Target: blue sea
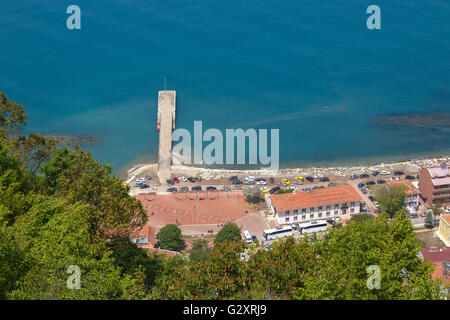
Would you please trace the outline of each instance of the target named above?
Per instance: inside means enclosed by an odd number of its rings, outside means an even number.
[[[25,131],[64,135],[90,135],[99,137],[100,143],[87,147],[101,161],[112,164],[117,173],[139,161],[154,161],[157,157],[158,136],[156,128],[157,92],[164,88],[164,77],[168,88],[177,91],[177,127],[192,130],[194,120],[203,120],[203,128],[280,128],[280,162],[282,167],[309,166],[353,165],[450,153],[450,128],[398,128],[373,124],[371,118],[378,115],[433,112],[450,113],[450,2],[446,0],[373,1],[347,0],[297,1],[277,0],[195,0],[113,0],[103,1],[81,0],[0,0],[0,91],[24,105],[30,117]],[[381,30],[368,30],[366,7],[376,3],[381,9]],[[73,3],[81,8],[81,30],[67,30],[67,7]]]

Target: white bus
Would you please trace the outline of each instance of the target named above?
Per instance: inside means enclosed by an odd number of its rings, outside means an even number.
[[[247,244],[248,244],[252,243],[252,239],[249,232],[246,229],[244,232],[244,237]]]
[[[268,229],[263,231],[263,236],[264,240],[273,240],[279,238],[291,236],[293,235],[293,231],[291,226],[279,226],[272,229]]]
[[[317,232],[326,231],[328,226],[326,221],[324,220],[315,220],[317,221],[312,221],[300,224],[298,228],[300,233],[303,234]]]

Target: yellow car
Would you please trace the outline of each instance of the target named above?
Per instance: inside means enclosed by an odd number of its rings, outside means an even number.
[[[269,190],[263,190],[262,192],[265,194],[269,193]]]
[[[288,186],[290,183],[290,181],[288,180],[285,182]]]
[[[122,187],[126,188],[128,186],[125,182],[124,184],[123,182]]]
[[[299,176],[300,177],[296,177],[295,180],[300,181],[304,181],[304,178]]]
[[[286,179],[281,179],[281,182],[285,183],[289,180]]]

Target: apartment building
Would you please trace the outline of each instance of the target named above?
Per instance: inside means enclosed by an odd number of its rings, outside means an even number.
[[[447,215],[441,215],[440,218],[439,228],[438,231],[438,235],[444,243],[448,246],[450,246],[450,214],[445,214]],[[450,262],[450,258],[449,261],[447,262]]]
[[[314,220],[338,217],[342,215],[354,215],[360,213],[360,204],[362,199],[353,187],[349,185],[312,190],[311,192],[302,191],[294,193],[278,194],[269,195],[266,199],[269,207],[269,211],[273,214],[280,225],[304,222]]]
[[[419,183],[419,189],[422,197],[427,203],[431,205],[439,204],[445,204],[450,203],[450,166],[446,164],[442,164],[438,166],[425,167],[420,170]]]

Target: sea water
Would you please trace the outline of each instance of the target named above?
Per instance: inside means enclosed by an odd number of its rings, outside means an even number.
[[[164,89],[164,77],[168,88],[177,91],[176,127],[192,130],[194,120],[203,120],[203,128],[255,128],[280,129],[280,166],[355,164],[450,153],[449,127],[399,128],[374,124],[372,120],[376,115],[414,113],[450,113],[450,4],[448,0],[372,1],[324,0],[320,1],[252,0],[167,0],[163,1],[115,0],[104,1],[78,0],[2,0],[0,12],[0,91],[24,105],[30,117],[25,131],[62,135],[91,135],[99,138],[99,143],[87,147],[99,160],[112,164],[117,172],[134,162],[153,161],[157,158],[158,134],[156,128],[157,91]],[[70,30],[66,27],[67,7],[74,4],[81,8],[81,30]],[[366,8],[374,3],[381,8],[381,30],[368,30]]]

